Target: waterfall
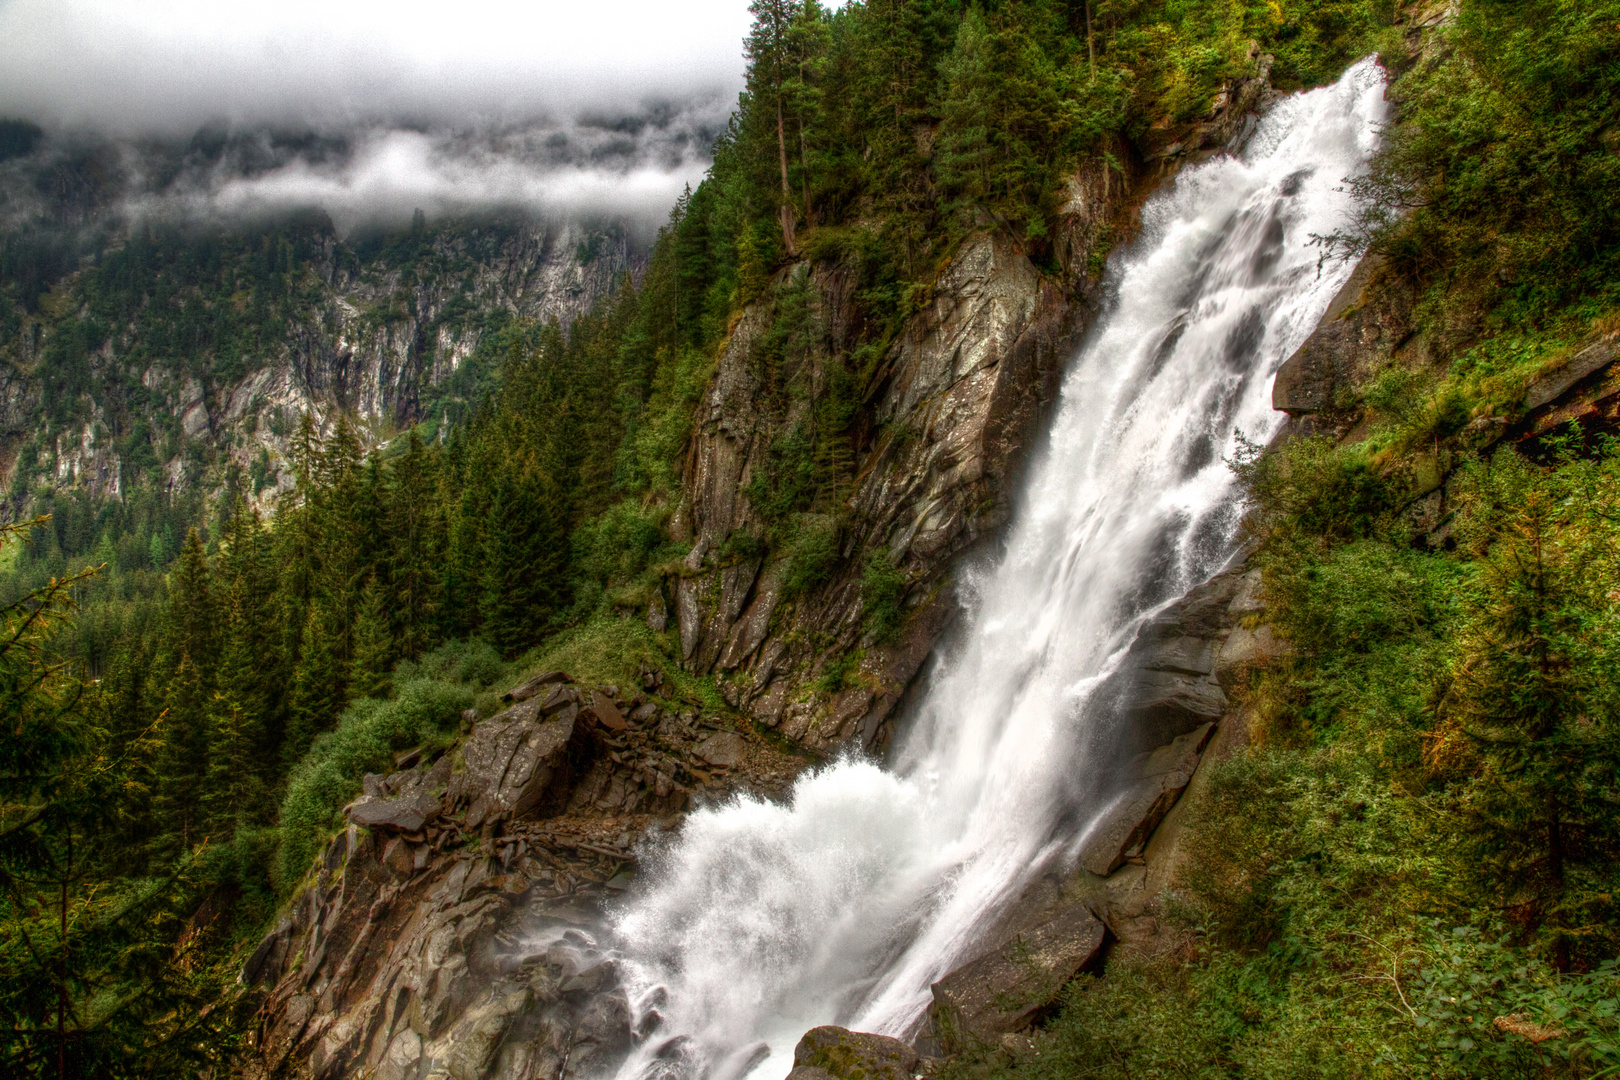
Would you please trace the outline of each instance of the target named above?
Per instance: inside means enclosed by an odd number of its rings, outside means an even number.
[[[904,1037],[914,1032],[930,1000],[929,985],[972,956],[987,927],[1039,869],[1071,852],[1086,823],[1084,812],[1109,785],[1107,711],[1087,705],[1153,610],[1219,571],[1233,554],[1241,509],[1228,459],[1240,432],[1262,443],[1274,436],[1281,418],[1270,409],[1271,376],[1314,327],[1351,269],[1340,261],[1321,264],[1309,238],[1345,227],[1353,208],[1343,180],[1364,168],[1385,114],[1382,72],[1369,57],[1334,85],[1282,99],[1265,115],[1243,152],[1187,169],[1144,206],[1142,235],[1109,263],[1110,300],[1065,377],[1048,440],[1033,462],[1003,548],[992,564],[964,570],[965,630],[935,665],[888,769],[851,757],[801,778],[784,804],[744,796],[690,815],[674,841],[650,855],[638,889],[613,918],[612,937],[644,1038],[619,1075],[780,1080],[805,1029],[828,1022]]]

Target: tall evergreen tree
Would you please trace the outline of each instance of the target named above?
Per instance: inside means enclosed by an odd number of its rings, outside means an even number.
[[[495,483],[486,544],[485,565],[484,634],[509,657],[538,641],[541,632],[566,601],[567,547],[568,525],[554,478],[541,469],[516,477],[502,477]]]
[[[791,0],[754,0],[749,9],[755,18],[743,50],[748,63],[747,81],[749,98],[755,112],[765,124],[774,122],[774,134],[780,177],[778,212],[784,249],[790,258],[797,254],[795,235],[795,213],[789,175],[786,136],[784,88],[791,66],[790,41],[795,12]]]
[[[216,685],[220,621],[210,573],[199,532],[194,528],[189,531],[172,576],[166,626],[165,654],[158,663],[167,684],[158,767],[157,802],[171,849],[188,850],[201,839],[204,821],[200,804],[208,765],[208,710]]]
[[[1556,965],[1567,972],[1586,939],[1613,940],[1611,927],[1617,910],[1613,867],[1620,858],[1620,827],[1613,810],[1613,793],[1620,782],[1620,698],[1611,687],[1620,662],[1612,618],[1595,614],[1613,611],[1607,600],[1620,559],[1611,542],[1612,524],[1583,520],[1588,505],[1507,450],[1487,469],[1475,469],[1471,528],[1478,578],[1468,599],[1462,646],[1449,692],[1442,704],[1454,752],[1460,745],[1472,779],[1460,808],[1474,824],[1467,832],[1487,881],[1505,904],[1529,905],[1549,931]]]
[[[318,597],[308,607],[302,631],[298,660],[294,672],[287,731],[282,750],[284,767],[290,768],[304,755],[315,735],[329,729],[343,709],[347,699],[347,663],[339,649],[350,629],[339,622],[341,616],[331,608],[325,597]]]
[[[445,522],[440,506],[431,461],[415,428],[410,433],[406,453],[396,461],[387,509],[392,605],[400,655],[415,658],[429,646],[434,614],[439,604],[437,567]]]
[[[380,697],[386,693],[389,676],[394,662],[396,641],[391,623],[386,592],[373,576],[361,592],[357,606],[353,657],[350,667],[349,686],[352,697]]]

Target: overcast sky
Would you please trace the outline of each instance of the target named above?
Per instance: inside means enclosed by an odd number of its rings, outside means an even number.
[[[414,204],[433,211],[512,200],[566,210],[665,210],[683,185],[702,175],[707,147],[692,148],[691,132],[712,132],[734,104],[742,76],[741,42],[750,23],[746,0],[436,0],[0,0],[0,115],[27,118],[53,129],[88,129],[115,135],[188,135],[205,124],[310,128],[348,135],[358,151],[338,163],[295,161],[251,182],[221,177],[231,207],[317,201],[341,217],[408,216]],[[607,147],[601,132],[623,116],[654,116],[654,125],[629,125],[628,136]],[[569,136],[569,151],[558,155],[556,132]],[[501,132],[500,137],[467,139],[476,132]]]
[[[475,116],[512,120],[544,112],[631,108],[649,98],[685,100],[695,95],[735,94],[741,80],[741,40],[750,25],[746,0],[433,0],[0,0],[0,108],[35,119],[133,130],[184,129],[209,120],[307,122],[410,117],[461,122]]]

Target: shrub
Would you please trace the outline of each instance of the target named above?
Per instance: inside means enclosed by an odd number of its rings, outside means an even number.
[[[447,744],[462,711],[473,705],[473,694],[468,688],[422,678],[397,683],[394,700],[363,699],[348,706],[335,729],[319,736],[292,773],[280,815],[281,838],[277,855],[276,880],[282,894],[289,893],[310,866],[326,835],[338,825],[338,811],[358,794],[363,773],[392,771],[392,753],[417,744],[436,749]]]
[[[906,575],[895,566],[892,557],[886,548],[879,548],[870,554],[864,567],[861,582],[861,593],[865,634],[875,644],[891,643],[898,634],[904,620],[903,601],[906,584]]]

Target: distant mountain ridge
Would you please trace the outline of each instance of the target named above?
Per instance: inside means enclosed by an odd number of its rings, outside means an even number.
[[[119,498],[133,485],[240,490],[260,501],[291,482],[284,457],[301,413],[309,412],[324,431],[345,411],[360,422],[366,442],[375,444],[414,424],[454,420],[487,390],[505,342],[526,327],[573,320],[642,268],[646,251],[627,222],[542,221],[516,210],[428,222],[419,210],[408,228],[355,230],[346,238],[322,211],[283,212],[253,221],[180,220],[172,216],[138,217],[132,209],[188,171],[260,172],[323,148],[278,135],[203,139],[165,150],[100,141],[65,150],[19,122],[7,122],[0,165],[0,483],[10,518],[47,509],[55,491],[80,488],[97,498]]]

